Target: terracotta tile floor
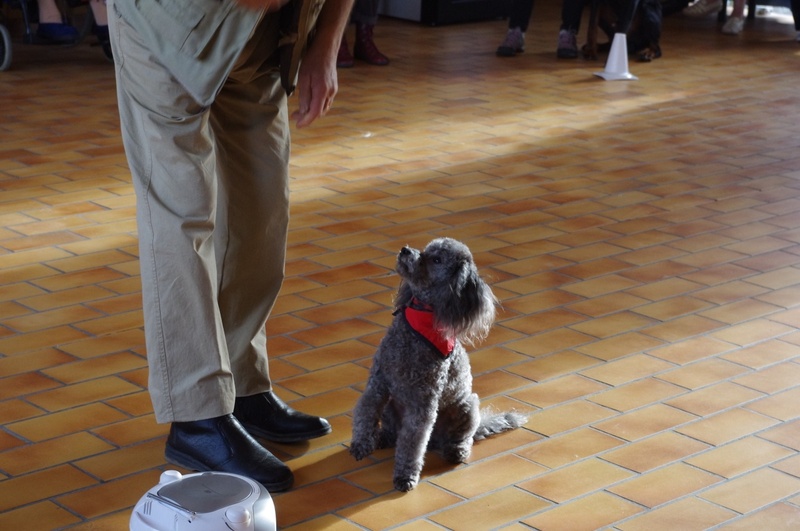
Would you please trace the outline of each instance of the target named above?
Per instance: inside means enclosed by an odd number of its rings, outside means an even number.
[[[296,471],[297,487],[275,497],[279,526],[293,530],[436,529],[592,530],[799,529],[800,517],[800,49],[788,17],[758,17],[738,38],[719,34],[714,19],[666,18],[661,60],[629,64],[638,81],[608,83],[592,75],[604,63],[555,59],[559,4],[537,4],[524,55],[500,60],[493,53],[505,30],[503,20],[431,28],[392,19],[380,20],[378,42],[393,61],[387,69],[359,65],[340,73],[341,93],[329,118],[294,134],[293,205],[287,280],[269,326],[272,370],[280,393],[299,408],[331,418],[334,434],[305,445],[270,445]],[[166,467],[163,457],[165,427],[155,424],[147,392],[134,214],[135,202],[118,133],[112,68],[99,49],[86,43],[67,49],[17,45],[13,66],[0,79],[0,529],[126,530],[131,507]],[[486,404],[531,412],[526,428],[477,443],[470,464],[453,468],[431,454],[418,489],[402,496],[391,488],[392,452],[385,450],[360,463],[349,457],[350,413],[366,379],[371,355],[390,318],[394,255],[404,243],[419,246],[442,234],[465,240],[504,307],[490,338],[472,353],[475,387]]]

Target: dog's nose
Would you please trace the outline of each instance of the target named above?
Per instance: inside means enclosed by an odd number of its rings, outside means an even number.
[[[406,255],[411,254],[411,250],[408,246],[404,246],[401,250],[400,253],[402,255]]]

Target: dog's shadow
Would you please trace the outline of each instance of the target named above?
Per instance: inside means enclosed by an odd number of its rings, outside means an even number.
[[[377,495],[383,495],[395,491],[393,483],[393,474],[395,463],[395,448],[378,449],[367,459],[357,461],[351,456],[347,447],[327,453],[322,459],[311,461],[294,469],[297,487],[331,477],[341,479]],[[421,480],[432,478],[466,465],[462,464],[453,464],[445,461],[439,453],[430,449],[426,454],[425,463],[421,475]],[[404,493],[396,492],[401,498]]]
[[[415,491],[404,493],[395,490],[393,484],[394,448],[376,450],[369,458],[357,461],[351,456],[346,446],[336,446],[300,456],[288,463],[295,474],[295,484],[291,490],[273,495],[279,529],[290,526],[335,512],[348,512],[374,511],[377,505],[405,498],[414,498],[422,494]],[[427,453],[421,482],[464,465],[456,465],[448,463],[433,451]]]

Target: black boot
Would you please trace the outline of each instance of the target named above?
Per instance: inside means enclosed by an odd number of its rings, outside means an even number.
[[[237,397],[235,402],[234,415],[251,435],[275,442],[285,443],[298,442],[323,436],[331,432],[331,427],[327,420],[296,411],[279,399],[272,391],[245,397]]]
[[[245,476],[259,482],[269,491],[282,491],[287,489],[293,484],[293,475],[290,469],[256,441],[242,426],[232,414],[210,419],[188,422],[176,422],[172,423],[166,446],[165,457],[171,463],[193,470],[226,472]]]

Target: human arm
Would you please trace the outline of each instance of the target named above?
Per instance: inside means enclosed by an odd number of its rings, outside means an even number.
[[[315,33],[299,69],[297,84],[299,105],[297,110],[291,114],[298,128],[305,127],[321,116],[325,115],[330,108],[338,89],[338,80],[336,68],[336,57],[343,32],[349,18],[353,0],[326,0],[318,18]],[[256,0],[241,0],[245,1],[258,1]]]

